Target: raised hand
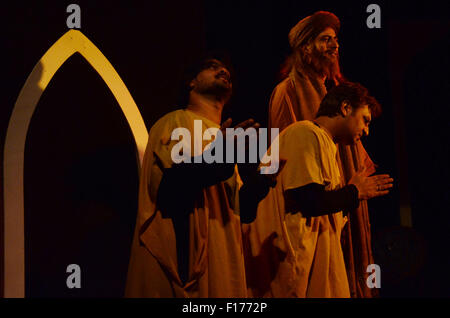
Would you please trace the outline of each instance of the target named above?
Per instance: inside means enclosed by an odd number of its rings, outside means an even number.
[[[366,170],[361,170],[356,173],[350,180],[348,184],[352,184],[356,186],[358,190],[359,194],[358,199],[365,200],[380,196],[385,195],[389,193],[389,189],[393,187],[392,181],[395,181],[387,174],[383,174],[371,176],[368,176]]]
[[[249,147],[249,142],[252,138],[245,138],[246,130],[253,128],[255,133],[254,139],[255,145],[257,148],[258,140],[258,131],[260,124],[256,122],[251,118],[244,121],[233,127],[234,131],[233,140],[229,140],[229,138],[226,133],[226,129],[230,127],[232,122],[232,118],[228,118],[221,126],[221,130],[224,140],[224,147],[226,148],[227,143],[233,142],[234,156],[235,158],[238,153],[244,154],[248,151]]]
[[[240,128],[244,129],[244,131],[248,128],[254,128],[257,130],[260,126],[260,124],[256,122],[251,118],[240,123],[234,127],[233,128],[235,129]],[[230,128],[232,123],[232,119],[230,118],[227,119],[227,120],[223,122],[220,129],[221,129],[223,135],[225,136],[226,134],[226,128]]]

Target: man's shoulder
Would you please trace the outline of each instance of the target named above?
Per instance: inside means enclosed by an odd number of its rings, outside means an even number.
[[[314,123],[307,120],[296,122],[290,125],[280,134],[279,138],[280,156],[285,158],[285,159],[289,160],[290,158],[296,160],[295,157],[302,153],[318,153],[321,146],[321,142],[316,130],[314,128]]]
[[[295,98],[296,94],[295,87],[290,77],[287,77],[284,79],[276,85],[272,92],[270,102],[271,107],[273,107],[287,100],[291,102],[292,103]],[[277,109],[277,107],[274,108]]]
[[[185,110],[183,109],[177,109],[179,110],[172,111],[164,115],[160,118],[157,121],[154,125],[154,126],[162,123],[179,119],[181,117],[186,116],[185,114]]]
[[[150,128],[149,135],[149,142],[154,142],[158,140],[162,140],[167,141],[170,137],[174,129],[178,127],[183,127],[187,125],[185,125],[186,119],[186,114],[185,110],[181,109],[180,110],[176,110],[168,113],[163,116],[156,121],[154,125]]]
[[[285,78],[280,82],[276,85],[273,91],[274,93],[277,92],[286,92],[290,91],[294,89],[294,85],[290,76],[288,76]]]
[[[280,138],[282,138],[288,143],[292,142],[299,143],[308,143],[312,142],[315,144],[319,144],[321,139],[320,137],[321,133],[320,128],[317,127],[312,121],[308,120],[304,120],[302,121],[298,121],[290,125],[281,133]]]
[[[288,145],[308,145],[309,148],[322,149],[321,152],[323,151],[327,152],[334,153],[333,157],[337,149],[333,141],[328,133],[324,129],[320,127],[312,121],[308,120],[304,120],[292,124],[286,128],[283,132],[285,135],[285,139],[284,143]]]
[[[181,119],[186,116],[185,111],[186,110],[181,109],[180,110],[176,110],[168,113],[164,115],[156,121],[154,125],[152,126],[151,131],[159,130],[163,127],[168,126],[176,126],[177,124],[180,120]]]
[[[299,134],[303,133],[312,134],[317,134],[316,127],[312,121],[308,120],[301,120],[303,121],[298,121],[288,126],[285,130],[285,134],[289,133],[290,134],[295,134],[299,133]]]

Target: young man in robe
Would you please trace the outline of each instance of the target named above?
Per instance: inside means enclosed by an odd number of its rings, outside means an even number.
[[[269,107],[269,127],[279,128],[280,132],[289,125],[297,121],[314,119],[319,108],[320,103],[328,89],[343,81],[339,65],[339,46],[337,36],[340,26],[340,21],[334,14],[329,12],[320,11],[301,20],[289,31],[289,41],[292,51],[283,68],[285,79],[276,86],[272,94]],[[370,224],[367,202],[362,201],[357,209],[348,210],[349,221],[342,235],[344,254],[352,297],[371,297],[376,295],[376,290],[367,288],[365,283],[368,275],[366,271],[368,265],[374,263],[372,254]],[[363,168],[370,172],[375,172],[375,166],[369,157],[360,141],[352,145],[338,144],[339,164],[344,181],[348,182],[357,171]]]
[[[125,295],[127,297],[246,297],[247,293],[243,255],[241,227],[239,211],[239,189],[242,184],[235,163],[215,163],[209,164],[198,158],[201,154],[189,154],[188,162],[174,163],[172,148],[180,141],[171,139],[175,128],[185,128],[190,134],[192,140],[181,140],[191,149],[195,149],[194,140],[194,120],[201,120],[201,135],[209,128],[219,128],[223,130],[231,125],[231,120],[227,120],[221,127],[220,123],[223,108],[231,96],[232,84],[229,68],[218,57],[208,56],[193,66],[186,74],[185,88],[187,107],[170,113],[159,119],[151,129],[141,172],[140,182],[138,215],[131,253]],[[241,188],[241,196],[258,199],[267,194],[270,180],[255,172],[252,179],[256,185],[251,187],[251,181]],[[259,126],[250,119],[235,127],[250,128]],[[212,141],[202,139],[201,151]]]
[[[362,170],[354,174],[346,184],[342,183],[337,157],[337,144],[352,145],[359,142],[362,135],[368,135],[371,118],[379,114],[380,106],[361,85],[347,82],[334,87],[323,99],[315,119],[300,121],[290,125],[279,136],[279,157],[286,159],[286,165],[277,178],[277,184],[258,205],[256,219],[244,231],[248,285],[251,297],[351,297],[341,245],[341,232],[347,220],[342,210],[356,210],[363,200],[387,194],[392,185],[393,180],[387,175],[377,175],[369,177],[370,172]]]

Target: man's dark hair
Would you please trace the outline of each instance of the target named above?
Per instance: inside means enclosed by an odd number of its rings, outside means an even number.
[[[234,77],[234,72],[229,55],[223,51],[218,50],[214,51],[210,51],[204,54],[193,63],[185,69],[182,78],[178,92],[178,96],[177,101],[178,105],[183,107],[187,105],[189,101],[189,97],[191,89],[190,84],[193,79],[202,71],[209,67],[208,62],[214,59],[220,61],[230,73],[232,84]]]
[[[321,116],[334,117],[341,114],[341,104],[347,101],[354,110],[367,104],[373,117],[378,117],[381,113],[381,106],[374,97],[370,96],[368,90],[360,84],[346,81],[333,88],[326,94],[321,103],[316,118]]]

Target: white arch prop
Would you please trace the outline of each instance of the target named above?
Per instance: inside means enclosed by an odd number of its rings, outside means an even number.
[[[141,165],[148,137],[148,133],[139,110],[127,88],[116,71],[99,49],[86,37],[79,30],[69,30],[57,41],[53,44],[36,65],[21,90],[13,110],[9,123],[6,136],[4,152],[4,297],[25,297],[25,276],[24,215],[24,156],[26,137],[30,121],[41,95],[56,72],[70,56],[78,51],[99,74],[103,79],[115,97],[127,120],[135,140],[140,165]]]

